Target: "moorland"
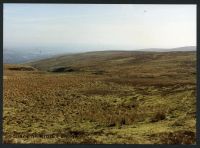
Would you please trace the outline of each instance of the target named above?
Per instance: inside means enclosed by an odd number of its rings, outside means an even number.
[[[87,144],[195,144],[196,132],[196,51],[155,52],[135,51],[100,51],[60,56],[21,64],[4,64],[3,87],[3,143],[22,143]],[[54,135],[58,135],[54,137],[41,137],[45,135]],[[29,137],[33,134],[41,135],[34,137]],[[23,137],[18,136],[23,134]]]

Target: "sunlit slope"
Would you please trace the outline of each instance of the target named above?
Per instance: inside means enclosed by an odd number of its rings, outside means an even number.
[[[156,52],[147,52],[125,51],[103,51],[99,52],[91,52],[80,54],[69,55],[52,58],[35,62],[28,64],[40,70],[45,71],[50,71],[60,67],[64,67],[72,69],[71,73],[72,72],[78,73],[85,72],[123,77],[128,80],[123,82],[133,81],[133,79],[137,80],[141,79],[142,83],[153,79],[158,77],[163,79],[158,79],[161,83],[166,81],[166,83],[176,83],[176,81],[183,81],[180,83],[184,83],[188,80],[194,80],[196,72],[195,66],[196,66],[196,51],[176,52],[166,52],[162,53]]]
[[[151,52],[104,51],[102,52],[97,52],[58,57],[27,64],[9,65],[4,65],[3,95],[3,139],[4,143],[59,143],[70,144],[74,143],[81,144],[114,144],[118,143],[133,144],[194,144],[196,132],[196,52],[167,52],[163,53]],[[42,138],[22,138],[16,137],[16,134],[28,136],[31,134],[39,134],[43,135],[54,134],[64,134],[68,137]]]

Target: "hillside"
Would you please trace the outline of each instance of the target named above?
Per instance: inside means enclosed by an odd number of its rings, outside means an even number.
[[[29,63],[21,64],[4,64],[4,84],[3,93],[4,97],[3,130],[4,134],[3,138],[5,143],[42,143],[87,144],[173,144],[195,144],[196,130],[196,51],[155,52],[123,51],[100,51],[98,52],[90,52],[78,54],[58,56],[56,57]],[[52,138],[44,138],[38,137],[34,138],[28,137],[32,134],[47,135],[57,135]],[[29,138],[19,138],[20,133]]]
[[[55,49],[57,50],[49,49],[12,49],[8,49],[6,48],[2,51],[4,52],[4,56],[3,60],[4,64],[15,64],[28,62],[33,61],[37,61],[42,59],[51,58],[55,56],[57,56],[57,57],[61,55],[67,54],[69,55],[74,53],[72,52],[76,52],[75,51],[67,49]],[[142,51],[149,52],[147,51],[156,52],[163,52],[180,51],[195,51],[196,49],[196,47],[194,46],[188,46],[184,47],[174,48],[168,49],[158,48],[140,49],[137,51]]]
[[[54,70],[61,68],[71,69],[72,72],[77,73],[104,73],[104,75],[111,76],[113,77],[118,76],[129,79],[130,78],[134,78],[131,80],[137,79],[137,77],[144,77],[153,79],[161,76],[163,81],[169,78],[173,82],[177,81],[176,77],[181,81],[187,76],[192,77],[196,72],[195,65],[196,67],[196,62],[195,51],[177,52],[150,52],[128,51],[100,51],[98,52],[89,52],[81,54],[67,55],[47,59],[35,62],[28,63],[28,65],[32,66],[42,71],[50,71]]]

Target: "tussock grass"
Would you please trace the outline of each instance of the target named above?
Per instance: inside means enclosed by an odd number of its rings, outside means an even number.
[[[117,143],[124,144],[152,144],[156,143],[163,144],[195,144],[196,118],[196,77],[195,52],[189,52],[162,53],[126,52],[116,52],[118,53],[94,54],[86,54],[67,57],[64,56],[56,59],[43,60],[29,65],[4,65],[3,106],[3,139],[4,143],[49,143],[82,144],[113,144]],[[53,73],[47,71],[52,67],[60,65],[67,67],[72,67],[80,70],[72,72],[59,72]],[[22,138],[15,136],[18,134],[28,136],[32,134],[48,135],[55,134],[59,135],[63,134],[67,137],[42,138],[38,137],[32,138]],[[39,69],[33,71],[21,70],[21,67],[31,67]],[[13,72],[12,68],[16,69]]]

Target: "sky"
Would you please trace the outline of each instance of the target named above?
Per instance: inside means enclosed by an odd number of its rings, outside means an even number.
[[[196,46],[196,5],[173,5],[127,4],[4,4],[3,41],[4,49],[42,49],[70,51],[84,51],[107,50],[134,50],[148,48],[172,48],[186,46]]]

